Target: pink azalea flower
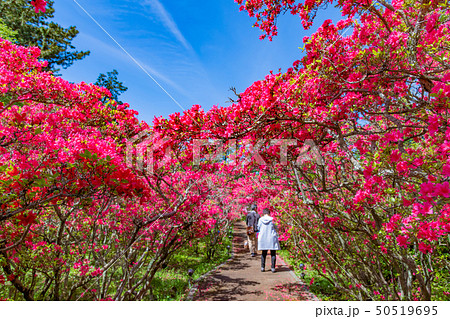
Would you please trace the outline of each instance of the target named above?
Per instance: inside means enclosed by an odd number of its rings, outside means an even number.
[[[365,178],[368,179],[372,176],[373,171],[373,167],[371,166],[367,166],[369,167],[366,167],[363,173]]]
[[[411,243],[407,241],[408,239],[408,237],[406,236],[402,236],[400,235],[396,237],[398,245],[402,247],[406,248],[408,244],[409,244]]]
[[[450,163],[446,163],[443,167],[442,172],[443,175],[447,177],[449,177],[450,175]]]
[[[432,32],[436,25],[436,23],[440,15],[440,13],[435,13],[430,16],[426,26],[426,29],[427,33],[428,33]]]
[[[425,196],[426,196],[433,193],[435,189],[435,184],[433,183],[427,182],[422,184],[421,187],[420,193]]]
[[[421,213],[425,215],[429,214],[433,214],[433,208],[431,204],[429,203],[425,203],[425,205],[424,203],[422,207],[421,205]]]
[[[436,186],[434,194],[436,196],[442,196],[448,198],[450,197],[450,189],[449,182],[445,182],[441,184],[436,184]]]
[[[433,252],[433,249],[431,245],[425,244],[421,242],[420,242],[418,246],[418,248],[421,252],[425,254],[431,252],[429,253]]]
[[[398,163],[396,167],[399,172],[402,172],[407,170],[408,168],[408,163],[404,161],[402,161]]]
[[[393,151],[390,157],[392,162],[397,162],[401,159],[401,155],[400,151],[396,149],[396,150]]]
[[[34,7],[35,8],[35,12],[38,13],[40,11],[44,12],[46,11],[46,7],[47,3],[45,0],[34,0],[30,2]]]
[[[439,120],[439,116],[435,115],[433,116],[431,116],[428,121],[429,125],[429,131],[433,136],[435,133],[438,129],[440,125]]]
[[[402,198],[403,204],[405,206],[410,206],[412,203],[412,201],[410,201],[404,198]]]

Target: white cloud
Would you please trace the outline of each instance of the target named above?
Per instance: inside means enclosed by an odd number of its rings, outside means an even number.
[[[167,11],[159,0],[145,0],[141,2],[144,7],[149,7],[153,14],[155,14],[161,21],[164,25],[175,37],[187,50],[191,51],[192,49],[191,45],[190,45],[181,32],[173,18],[168,11]]]
[[[134,57],[134,58],[138,64],[137,64],[122,50],[115,45],[109,44],[104,41],[97,38],[89,34],[84,33],[80,33],[79,38],[83,40],[86,43],[92,43],[91,47],[95,47],[102,55],[107,56],[111,56],[116,60],[120,60],[123,64],[128,64],[137,68],[143,68],[150,74],[154,77],[164,82],[174,88],[178,91],[184,95],[188,95],[188,92],[178,85],[167,76],[157,70],[146,63]]]

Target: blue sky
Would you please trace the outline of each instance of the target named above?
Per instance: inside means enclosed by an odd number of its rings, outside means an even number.
[[[244,12],[239,12],[239,6],[232,0],[214,0],[208,1],[184,0],[56,0],[54,5],[55,11],[55,21],[65,27],[75,25],[80,32],[73,43],[78,50],[91,50],[90,56],[61,72],[63,78],[73,82],[95,82],[99,74],[118,69],[119,78],[129,89],[119,98],[139,112],[139,119],[151,122],[154,116],[164,116],[190,108],[194,104],[200,104],[206,110],[214,105],[227,106],[226,100],[234,94],[228,90],[233,86],[239,93],[271,71],[285,70],[301,57],[302,38],[309,35],[326,19],[336,20],[340,15],[334,7],[321,12],[314,26],[308,31],[302,30],[299,18],[287,14],[279,19],[279,34],[273,41],[259,40],[260,30],[251,26],[255,21]],[[97,21],[101,29],[91,18]],[[152,76],[160,86],[153,81]]]

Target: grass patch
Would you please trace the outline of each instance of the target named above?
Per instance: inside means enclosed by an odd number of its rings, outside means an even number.
[[[152,287],[154,299],[160,301],[180,301],[185,299],[189,291],[189,279],[188,270],[191,269],[194,271],[191,281],[195,280],[216,267],[230,258],[230,253],[232,245],[232,238],[226,236],[222,238],[221,242],[217,244],[214,256],[209,261],[206,257],[206,251],[207,247],[206,242],[208,238],[203,239],[199,241],[191,247],[187,247],[181,250],[170,258],[166,268],[158,270],[152,283]]]
[[[326,279],[322,276],[315,270],[311,268],[309,264],[304,263],[305,269],[300,269],[299,265],[301,262],[293,258],[288,250],[282,250],[278,252],[285,262],[291,266],[295,274],[308,286],[310,291],[314,294],[320,299],[324,301],[341,301],[354,300],[349,295],[344,294],[335,287]]]

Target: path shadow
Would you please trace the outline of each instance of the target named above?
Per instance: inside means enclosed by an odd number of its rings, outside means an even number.
[[[242,270],[247,268],[251,268],[251,265],[240,263],[237,261],[233,262],[230,262],[227,264],[221,267],[220,270]]]
[[[259,284],[259,282],[250,280],[247,280],[243,278],[232,278],[228,276],[222,275],[215,275],[214,278],[216,278],[226,283],[234,283],[243,286],[254,286]]]
[[[285,266],[277,266],[276,268],[276,272],[287,272],[291,271],[291,269]]]
[[[197,300],[222,301],[228,301],[241,299],[239,297],[252,295],[259,296],[263,293],[259,291],[250,291],[245,288],[253,286],[260,284],[258,282],[244,279],[245,278],[232,278],[228,276],[220,275],[213,275],[208,281],[200,283],[198,289],[198,293]]]
[[[199,296],[198,296],[197,300],[220,301],[234,301],[239,300],[238,296],[249,296],[253,295],[256,296],[260,296],[264,294],[261,292],[249,292],[245,290],[244,290],[240,287],[236,287],[231,289],[226,290],[222,290],[220,294],[216,293],[207,293],[203,294],[202,292],[199,292]]]
[[[309,289],[305,284],[301,283],[284,283],[286,284],[281,284],[277,285],[271,289],[275,292],[282,294],[286,299],[295,300],[317,300],[315,296],[309,291]]]

